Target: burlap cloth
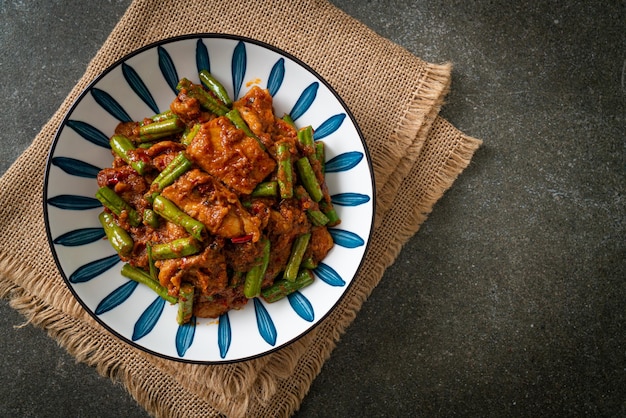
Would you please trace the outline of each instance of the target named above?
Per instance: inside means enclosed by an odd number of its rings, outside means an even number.
[[[246,0],[231,2],[188,0],[170,1],[138,0],[133,2],[62,105],[0,181],[0,293],[33,324],[42,327],[77,360],[93,366],[101,374],[119,382],[153,416],[289,416],[297,410],[311,383],[363,303],[407,240],[415,233],[437,201],[467,165],[481,141],[465,135],[437,115],[450,84],[451,66],[427,63],[380,36],[325,1],[284,0],[280,2],[261,2]],[[303,338],[279,351],[254,360],[226,365],[204,365],[182,364],[148,355],[115,338],[92,319],[73,298],[57,270],[47,243],[42,212],[42,191],[47,152],[62,118],[81,91],[106,67],[134,49],[163,38],[196,32],[216,32],[248,36],[274,45],[305,61],[332,85],[349,106],[362,130],[373,160],[377,192],[376,225],[365,261],[348,293],[331,315]]]

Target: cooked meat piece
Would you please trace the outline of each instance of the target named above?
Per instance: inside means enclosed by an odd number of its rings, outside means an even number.
[[[186,123],[198,122],[200,123],[208,121],[214,117],[211,113],[202,109],[198,100],[186,95],[185,89],[181,90],[176,98],[170,105],[170,110],[182,120]]]
[[[303,259],[311,258],[316,264],[323,260],[334,245],[334,242],[327,228],[314,226],[311,231],[311,238]]]
[[[138,174],[133,168],[128,165],[124,165],[116,168],[105,168],[98,173],[97,180],[99,187],[106,186],[110,187],[126,201],[136,208],[144,206],[143,197],[144,193],[148,190],[148,185],[144,177]]]
[[[211,296],[224,290],[228,284],[228,278],[226,266],[226,259],[220,250],[221,244],[214,243],[209,245],[199,254],[191,256],[173,259],[161,260],[156,263],[159,269],[159,281],[163,286],[167,287],[170,294],[177,295],[181,282],[189,282],[193,284],[196,290],[197,295]]]
[[[306,214],[296,205],[289,201],[284,201],[280,206],[279,211],[271,209],[267,230],[271,245],[270,262],[266,271],[263,286],[269,284],[276,276],[279,272],[283,270],[289,259],[293,242],[298,235],[308,232],[311,226]]]
[[[252,234],[252,240],[256,242],[261,237],[260,220],[251,216],[241,204],[236,194],[231,191],[212,176],[198,169],[193,169],[183,175],[172,184],[163,190],[162,195],[176,204],[179,208],[205,225],[210,233],[226,238],[234,238]]]
[[[253,138],[247,137],[242,131],[238,129],[225,117],[220,117],[203,124],[191,143],[187,148],[187,154],[190,159],[210,174],[217,178],[237,193],[250,194],[256,185],[262,181],[274,170],[276,163],[261,147],[259,143]]]
[[[237,109],[250,128],[253,133],[260,135],[264,133],[271,133],[271,128],[273,128],[275,117],[273,111],[273,101],[271,96],[268,91],[254,85],[244,96],[237,101],[233,103],[233,108]]]

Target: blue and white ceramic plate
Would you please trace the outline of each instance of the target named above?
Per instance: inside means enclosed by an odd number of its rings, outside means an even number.
[[[304,63],[272,46],[248,38],[211,34],[200,34],[169,39],[142,48],[125,57],[106,70],[80,95],[63,120],[49,154],[44,190],[44,210],[48,239],[59,270],[75,297],[94,318],[116,336],[136,347],[156,355],[179,361],[199,363],[216,363],[240,361],[267,354],[294,341],[310,330],[332,311],[346,292],[362,262],[371,235],[374,212],[374,183],[370,159],[360,131],[348,108],[331,86]],[[102,207],[94,195],[97,190],[96,175],[100,169],[111,166],[112,157],[108,142],[118,122],[136,120],[166,110],[176,95],[175,88],[179,78],[186,77],[197,83],[199,69],[207,69],[224,84],[232,97],[239,98],[254,84],[268,89],[274,98],[276,115],[290,114],[298,126],[313,125],[316,140],[323,139],[327,147],[327,183],[342,223],[331,231],[336,245],[316,270],[314,283],[285,299],[270,305],[256,298],[240,310],[228,312],[217,319],[194,319],[191,324],[179,327],[176,321],[176,306],[166,303],[148,288],[124,277],[119,273],[123,264],[107,241],[98,220]]]

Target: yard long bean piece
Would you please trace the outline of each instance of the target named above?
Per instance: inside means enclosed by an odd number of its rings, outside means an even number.
[[[190,321],[193,313],[193,308],[194,292],[195,288],[193,284],[186,282],[181,284],[179,291],[178,303],[177,318],[178,325],[182,325]]]
[[[262,290],[261,295],[263,299],[269,303],[272,303],[282,299],[290,294],[307,286],[313,283],[314,279],[313,273],[307,269],[302,269],[299,273],[294,281],[290,281],[285,279],[278,279],[270,286]]]
[[[196,123],[189,129],[184,132],[181,138],[181,143],[186,146],[189,146],[195,137],[199,130],[200,129],[201,125],[200,123]]]
[[[157,228],[159,225],[159,220],[157,215],[152,209],[146,208],[143,213],[143,222],[144,224],[153,228]]]
[[[326,225],[329,221],[328,217],[319,209],[319,204],[313,201],[303,186],[298,186],[294,188],[294,193],[296,197],[302,202],[302,206],[306,208],[306,212],[309,218],[314,225],[318,226],[322,226]]]
[[[96,193],[95,197],[107,208],[112,212],[119,217],[122,217],[125,212],[127,215],[127,220],[130,225],[135,227],[139,225],[141,221],[140,217],[136,210],[109,187],[103,186]]]
[[[156,292],[160,297],[173,304],[175,304],[179,301],[176,297],[169,295],[167,289],[158,282],[152,279],[148,273],[127,263],[122,267],[121,272],[123,276],[142,284],[146,285]]]
[[[262,243],[263,247],[262,254],[255,261],[255,265],[246,274],[243,291],[245,296],[250,299],[260,295],[262,282],[270,259],[270,239],[264,238]]]
[[[293,181],[292,160],[288,142],[281,142],[276,145],[276,156],[278,165],[277,168],[277,179],[281,198],[288,199],[293,196]]]
[[[289,114],[285,113],[282,118],[283,121],[292,127],[292,128],[297,129],[295,124],[292,118]]]
[[[171,161],[159,174],[154,180],[151,185],[150,192],[161,192],[166,187],[173,183],[179,177],[191,168],[192,163],[186,156],[182,150]]]
[[[167,242],[155,244],[152,247],[152,258],[156,260],[160,260],[185,257],[196,254],[201,250],[201,247],[194,237],[189,236]]]
[[[158,268],[157,268],[152,255],[152,244],[147,242],[146,246],[146,250],[148,261],[149,272],[150,276],[153,280],[158,281]]]
[[[219,116],[225,115],[229,110],[229,108],[212,96],[200,85],[193,84],[190,80],[184,78],[179,81],[177,90],[185,89],[187,96],[197,99],[201,106],[205,109]]]
[[[177,134],[181,132],[185,129],[185,123],[176,116],[170,118],[151,123],[146,125],[140,126],[139,131],[139,141],[143,143],[146,142],[150,142]]]
[[[128,164],[138,173],[142,176],[145,172],[146,168],[146,164],[143,160],[134,159],[130,152],[136,149],[132,141],[128,138],[122,135],[113,135],[109,141],[111,148],[115,153],[118,156]]]
[[[318,162],[319,160],[321,173],[324,174],[325,172],[325,143],[322,141],[319,141],[315,142],[315,154]]]
[[[313,135],[313,130],[310,125],[298,130],[297,135],[299,140],[301,144],[304,148],[306,154],[311,158],[316,159],[315,150],[315,145]]]
[[[323,194],[322,189],[317,179],[314,171],[308,158],[307,157],[303,157],[297,160],[296,164],[301,181],[313,201],[318,202],[323,198]]]
[[[275,181],[269,181],[263,182],[258,184],[254,189],[251,194],[251,196],[256,197],[274,197],[277,195],[278,187],[278,183]]]
[[[157,195],[154,199],[153,208],[155,212],[167,220],[181,226],[192,236],[199,241],[203,241],[203,232],[205,231],[205,227],[203,223],[195,219],[181,210],[171,201],[161,195]]]
[[[232,101],[223,85],[216,79],[206,70],[201,70],[199,73],[199,77],[202,83],[212,92],[223,102],[225,106],[230,107],[232,106]]]
[[[162,112],[154,115],[150,118],[149,119],[150,122],[144,123],[142,121],[141,125],[146,125],[150,123],[161,121],[174,117],[176,115],[169,109],[167,110]]]
[[[305,252],[311,237],[311,233],[305,233],[296,237],[296,238],[292,246],[292,250],[287,264],[283,274],[284,279],[292,282],[295,281]]]
[[[266,150],[265,145],[261,141],[259,137],[251,130],[237,109],[233,109],[228,112],[224,115],[233,123],[233,125],[237,128],[243,131],[246,136],[253,138],[259,143],[261,149]]]
[[[102,225],[108,240],[117,253],[123,256],[128,255],[133,250],[134,244],[133,240],[126,230],[121,227],[115,222],[114,215],[103,211],[99,216],[99,220]]]

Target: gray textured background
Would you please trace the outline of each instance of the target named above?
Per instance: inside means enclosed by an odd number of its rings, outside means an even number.
[[[625,340],[626,288],[625,204],[626,166],[626,1],[383,1],[331,1],[379,33],[428,61],[454,63],[452,91],[441,114],[462,130],[485,141],[468,168],[438,204],[418,234],[410,240],[343,337],[302,404],[298,417],[407,416],[626,416],[626,347]],[[1,113],[0,172],[4,172],[27,146],[67,95],[125,10],[130,1],[1,1],[0,87],[5,104]],[[146,415],[119,384],[113,384],[85,365],[78,364],[41,331],[29,325],[2,300],[0,304],[0,354],[0,416],[37,417],[110,417]]]

